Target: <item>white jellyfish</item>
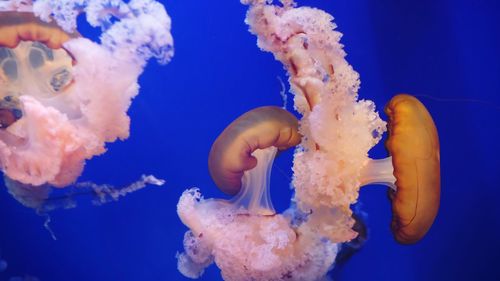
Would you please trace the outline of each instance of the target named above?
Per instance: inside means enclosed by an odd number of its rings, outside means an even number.
[[[1,257],[0,255],[0,273],[1,273],[7,269],[8,265],[8,264],[5,260],[4,261]]]
[[[34,204],[26,195],[32,194],[35,200],[42,200],[50,186],[60,188],[73,184],[83,171],[85,161],[106,152],[106,143],[129,137],[130,119],[127,112],[133,98],[138,94],[139,86],[137,81],[148,59],[154,57],[161,63],[167,63],[173,55],[173,41],[170,31],[170,19],[162,5],[154,0],[110,1],[103,0],[65,1],[48,0],[26,1],[0,1],[0,168],[5,175],[10,192],[25,198],[23,203]],[[85,13],[87,21],[93,26],[102,28],[99,44],[81,36],[77,31],[76,20],[80,13]]]
[[[318,280],[324,276],[331,267],[337,254],[338,246],[315,232],[311,221],[303,220],[308,215],[300,213],[293,206],[283,214],[276,214],[269,194],[269,180],[272,164],[277,151],[287,149],[298,144],[301,138],[298,132],[298,123],[295,117],[284,109],[276,107],[261,107],[245,113],[229,125],[213,144],[209,158],[210,174],[220,189],[230,194],[238,194],[231,200],[203,199],[198,189],[192,189],[184,192],[178,204],[178,213],[181,219],[190,229],[186,234],[184,240],[185,252],[178,255],[178,268],[185,275],[192,278],[199,277],[203,272],[204,268],[214,261],[221,270],[225,280]]]

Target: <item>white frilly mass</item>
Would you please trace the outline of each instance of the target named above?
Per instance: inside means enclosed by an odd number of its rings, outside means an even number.
[[[181,219],[191,230],[187,232],[184,241],[185,252],[178,254],[178,268],[186,277],[197,278],[202,274],[204,268],[214,261],[220,269],[224,279],[237,281],[254,280],[323,280],[333,266],[339,245],[355,238],[358,234],[352,229],[354,222],[350,206],[357,201],[360,184],[360,172],[368,160],[368,151],[379,142],[386,129],[386,123],[380,119],[373,102],[365,100],[358,100],[359,76],[345,59],[346,54],[340,42],[342,34],[336,31],[332,16],[321,10],[308,7],[297,7],[292,0],[284,0],[277,5],[265,0],[242,0],[243,4],[249,5],[246,21],[252,33],[256,35],[258,46],[263,50],[273,53],[274,57],[283,64],[287,71],[296,109],[302,116],[298,126],[303,138],[294,155],[292,186],[296,189],[291,208],[284,213],[271,216],[252,215],[239,206],[226,201],[211,199],[203,199],[198,189],[187,190],[182,196],[178,205],[178,212]]]
[[[139,92],[138,78],[148,59],[154,57],[161,63],[167,63],[173,55],[173,41],[170,31],[171,24],[170,19],[164,8],[160,3],[150,0],[133,0],[128,2],[113,0],[40,0],[36,1],[20,0],[5,1],[0,0],[0,11],[32,12],[44,21],[56,21],[61,28],[68,32],[76,31],[77,16],[82,13],[86,14],[87,21],[93,26],[100,27],[102,31],[99,44],[83,37],[71,39],[64,44],[64,48],[73,58],[75,63],[70,72],[74,82],[60,94],[40,93],[44,88],[28,87],[30,83],[23,83],[19,89],[19,98],[23,111],[23,117],[4,131],[0,132],[0,165],[5,175],[19,183],[37,186],[47,184],[58,187],[63,187],[73,183],[82,172],[85,161],[106,151],[105,143],[127,138],[129,134],[130,119],[127,113],[133,99]]]

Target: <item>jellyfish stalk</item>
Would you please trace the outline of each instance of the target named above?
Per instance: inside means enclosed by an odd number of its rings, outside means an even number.
[[[264,149],[257,149],[251,155],[256,158],[257,162],[256,167],[248,171],[245,171],[242,180],[242,186],[239,192],[231,201],[232,205],[239,206],[252,215],[273,215],[276,213],[271,200],[270,191],[270,180],[273,162],[277,151],[276,147],[271,146],[271,147]]]
[[[282,214],[276,214],[271,201],[269,190],[269,181],[273,161],[277,151],[293,147],[299,143],[298,124],[294,116],[282,108],[269,106],[255,109],[243,114],[229,125],[213,144],[209,157],[209,167],[211,175],[220,188],[228,193],[237,194],[232,200],[204,199],[197,188],[184,191],[176,209],[182,222],[190,228],[184,239],[184,252],[177,255],[178,261],[178,269],[187,277],[198,278],[213,261],[221,269],[224,280],[317,280],[324,276],[334,262],[339,246],[321,237],[308,222],[300,222],[298,217],[302,215],[299,211],[292,207]]]
[[[360,182],[360,186],[375,184],[388,186],[395,191],[397,190],[395,185],[396,179],[394,175],[394,170],[392,162],[392,158],[391,156],[381,159],[368,159],[362,170],[359,178]]]

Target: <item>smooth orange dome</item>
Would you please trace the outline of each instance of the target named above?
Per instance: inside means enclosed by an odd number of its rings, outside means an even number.
[[[256,149],[263,149],[272,146],[276,147],[281,150],[294,146],[300,143],[301,137],[298,131],[298,120],[289,112],[281,108],[272,106],[266,106],[254,109],[240,116],[227,127],[219,136],[213,144],[208,159],[209,170],[213,180],[222,191],[231,194],[236,194],[241,187],[241,179],[244,172],[253,168],[257,165],[257,159],[251,155]]]
[[[386,146],[392,156],[393,167],[396,180],[397,191],[390,191],[390,196],[392,203],[393,217],[391,227],[396,240],[404,244],[410,244],[419,241],[429,230],[438,212],[440,200],[440,154],[438,133],[432,118],[424,105],[413,96],[403,94],[393,97],[384,110],[389,117],[388,129],[389,135]]]

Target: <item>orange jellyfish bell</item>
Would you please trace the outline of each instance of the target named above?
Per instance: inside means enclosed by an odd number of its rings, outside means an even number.
[[[208,161],[210,174],[218,187],[223,191],[230,194],[236,194],[239,190],[241,186],[241,180],[244,172],[253,168],[257,165],[257,160],[252,154],[255,150],[267,148],[273,146],[281,150],[297,145],[300,141],[301,137],[298,131],[298,121],[292,114],[282,108],[271,106],[265,106],[250,111],[240,116],[234,121],[221,133],[212,146]]]
[[[432,118],[423,104],[414,97],[406,94],[401,94],[393,97],[384,110],[389,117],[388,129],[389,135],[386,146],[392,156],[392,160],[396,182],[396,191],[390,190],[390,198],[392,202],[393,216],[391,227],[396,240],[404,244],[410,244],[419,241],[429,230],[438,212],[440,200],[440,155],[439,142],[437,130]]]

